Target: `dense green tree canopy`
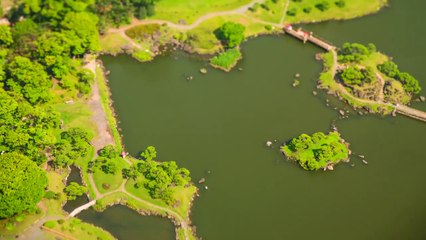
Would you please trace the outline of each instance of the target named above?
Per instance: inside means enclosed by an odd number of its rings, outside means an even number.
[[[156,150],[154,146],[149,146],[141,153],[141,157],[145,159],[146,160],[152,160],[156,158],[157,154]]]
[[[155,199],[161,199],[168,204],[173,204],[174,201],[173,196],[173,186],[184,186],[188,184],[190,180],[191,180],[189,176],[190,172],[184,168],[179,168],[176,163],[173,161],[161,163],[150,160],[146,160],[137,164],[137,171],[141,173],[145,178],[142,184],[147,188],[149,192],[151,197]]]
[[[370,44],[367,46],[357,43],[344,43],[342,47],[339,51],[338,54],[339,54],[338,59],[341,62],[345,63],[354,62],[358,63],[366,59],[366,57],[376,50],[374,44]]]
[[[51,97],[50,89],[52,85],[48,75],[44,69],[44,67],[38,63],[33,61],[26,57],[16,56],[12,61],[7,67],[7,76],[6,85],[7,89],[23,96],[25,98],[32,104],[48,101]]]
[[[54,148],[54,156],[53,163],[55,167],[62,167],[70,165],[75,161],[81,158],[86,157],[89,153],[91,148],[89,136],[86,130],[79,128],[72,128],[68,130],[61,133],[60,139],[56,144]]]
[[[365,83],[370,83],[374,82],[376,78],[373,69],[369,68],[361,69],[357,67],[351,66],[350,66],[344,70],[341,74],[341,77],[345,84],[352,85],[361,85]]]
[[[344,159],[348,159],[349,151],[347,147],[341,140],[339,133],[335,132],[332,132],[327,135],[321,132],[317,132],[310,136],[306,134],[302,134],[288,142],[288,143],[281,147],[281,150],[288,158],[296,160],[303,169],[308,170],[317,170],[335,164]]]
[[[0,25],[0,44],[3,45],[8,46],[12,44],[13,42],[12,34],[9,26],[4,25]]]
[[[100,50],[98,29],[97,28],[98,19],[96,15],[90,13],[84,12],[69,12],[61,23],[61,28],[68,39],[71,46],[71,53],[74,55],[81,55],[87,52],[95,52]]]
[[[220,41],[221,40],[224,43],[226,47],[231,48],[238,46],[245,38],[244,32],[246,28],[242,25],[238,23],[228,22],[226,22],[216,31],[216,35]]]
[[[14,151],[18,151],[29,157],[34,161],[38,163],[42,163],[47,159],[44,152],[47,147],[53,145],[56,141],[54,132],[58,127],[60,123],[58,114],[48,107],[32,106],[26,101],[17,96],[12,96],[3,90],[0,90],[0,152],[3,151],[9,152]]]
[[[420,84],[419,84],[418,80],[408,73],[406,72],[400,72],[397,65],[393,62],[391,61],[387,61],[382,64],[379,64],[377,67],[378,70],[387,76],[394,79],[398,80],[403,84],[405,91],[411,94],[419,94],[421,90]]]
[[[120,152],[118,151],[114,145],[106,145],[105,147],[100,150],[99,149],[98,155],[106,158],[111,159],[119,157]]]
[[[48,69],[50,74],[57,78],[61,78],[66,75],[70,73],[71,69],[71,56],[70,58],[71,45],[70,41],[63,33],[55,32],[46,32],[37,39],[36,44],[36,48],[35,57]]]
[[[16,153],[6,153],[1,155],[0,156],[0,218],[7,218],[23,211],[34,209],[37,203],[41,200],[44,195],[44,190],[47,185],[47,177],[43,170],[38,167],[35,163],[23,155]]]
[[[64,190],[65,194],[66,193],[68,200],[75,200],[78,196],[82,196],[86,191],[87,193],[87,188],[84,186],[82,186],[75,182],[71,182]]]

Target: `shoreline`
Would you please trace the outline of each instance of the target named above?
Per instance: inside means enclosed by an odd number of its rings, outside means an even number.
[[[96,77],[97,83],[103,85],[104,89],[99,88],[99,92],[100,96],[99,100],[101,103],[105,112],[106,117],[109,124],[110,131],[115,132],[120,138],[120,142],[117,144],[122,144],[122,135],[118,126],[119,121],[116,114],[115,115],[115,110],[112,104],[111,93],[110,88],[108,84],[108,79],[106,75],[106,69],[102,62],[98,57],[95,61],[96,63]],[[181,217],[178,213],[171,209],[166,208],[174,214],[166,211],[166,215],[158,211],[160,210],[151,210],[147,209],[139,208],[128,203],[128,200],[124,200],[122,196],[113,202],[109,203],[104,206],[100,208],[93,208],[97,211],[101,212],[110,206],[120,204],[129,207],[137,212],[142,215],[148,216],[152,215],[166,217],[172,220],[172,222],[175,226],[176,230],[177,235],[181,227],[186,233],[186,230],[182,227],[182,223],[177,216]],[[188,215],[183,217],[186,219],[182,219],[188,226],[192,233],[194,238],[196,238],[195,228],[192,224],[190,217],[192,211],[192,207],[195,200],[198,195],[199,190],[192,181],[191,183],[195,188],[196,190],[192,196],[189,205],[190,205]],[[128,193],[124,186],[124,191],[111,192],[111,194],[118,193],[122,193],[127,197],[136,201],[138,201],[132,195]],[[120,146],[124,152],[125,148],[124,144]],[[109,117],[114,121],[108,121]],[[101,78],[99,78],[98,74],[101,74]],[[190,239],[192,238],[185,237],[185,239]],[[102,201],[103,198],[97,199]],[[104,109],[108,107],[109,110]],[[125,179],[124,182],[128,182]],[[106,192],[105,196],[108,196]],[[150,203],[154,205],[154,203]],[[157,206],[161,208],[161,206]],[[104,100],[105,102],[101,101]]]

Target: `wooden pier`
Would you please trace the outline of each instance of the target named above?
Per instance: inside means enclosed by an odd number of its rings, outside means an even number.
[[[287,26],[283,28],[284,32],[298,39],[303,41],[304,43],[309,42],[326,50],[327,51],[331,51],[336,49],[336,47],[332,44],[316,36],[314,36],[312,32],[307,32],[300,28],[296,30],[295,31],[291,25],[287,25]]]

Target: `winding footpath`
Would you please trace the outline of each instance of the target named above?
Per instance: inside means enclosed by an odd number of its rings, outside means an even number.
[[[153,24],[157,24],[161,25],[165,24],[169,27],[181,31],[186,31],[194,29],[200,25],[204,22],[210,19],[221,16],[234,15],[242,15],[246,16],[245,13],[252,7],[256,4],[262,3],[267,0],[253,0],[253,1],[245,5],[233,10],[214,12],[206,14],[202,16],[192,23],[188,25],[180,24],[175,23],[167,20],[151,19],[145,19],[141,20],[137,19],[133,19],[132,23],[128,25],[122,27],[116,28],[110,28],[107,33],[115,33],[120,35],[124,39],[133,47],[137,49],[142,49],[142,47],[133,39],[129,37],[126,33],[127,30],[132,28],[136,26]],[[250,17],[251,20],[258,23],[269,25],[280,28],[283,27],[283,23],[285,19],[287,12],[290,0],[287,0],[283,14],[280,23],[276,23],[262,20],[254,17]]]

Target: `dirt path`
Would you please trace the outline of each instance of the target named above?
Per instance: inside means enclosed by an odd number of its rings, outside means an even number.
[[[98,82],[96,74],[96,61],[92,60],[87,65],[86,63],[85,68],[90,69],[95,75],[95,80],[92,86],[92,94],[88,103],[89,106],[93,114],[92,119],[98,128],[97,135],[91,142],[92,146],[95,148],[96,152],[100,149],[109,144],[114,145],[114,139],[111,134],[107,120],[107,117],[101,103],[101,99],[99,91]]]
[[[377,80],[378,78],[380,82],[379,91],[378,100],[380,101],[384,101],[384,93],[385,81],[382,76],[378,73],[376,73]]]
[[[279,24],[282,25],[284,24],[285,19],[287,15],[288,8],[289,6],[290,0],[287,0],[283,14],[283,17],[281,19]]]

